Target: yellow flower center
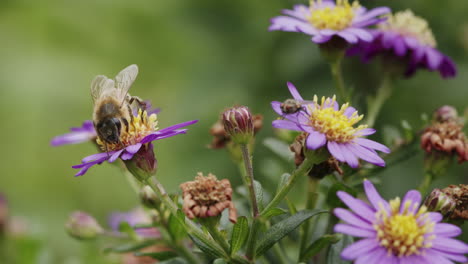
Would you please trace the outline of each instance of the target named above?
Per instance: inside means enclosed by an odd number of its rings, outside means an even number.
[[[354,12],[359,6],[359,3],[356,1],[350,4],[348,0],[336,0],[336,5],[333,7],[321,7],[322,3],[322,0],[311,0],[310,7],[311,13],[308,19],[313,26],[318,29],[330,29],[339,31],[344,29],[350,26],[352,22],[355,15]]]
[[[381,30],[392,31],[396,32],[403,35],[408,36],[415,38],[424,45],[428,45],[432,47],[436,47],[436,41],[434,36],[426,20],[420,17],[414,15],[412,11],[408,10],[404,11],[398,12],[393,15],[389,15],[388,18],[387,23],[382,23],[378,26]]]
[[[333,105],[337,103],[334,95],[333,98],[328,98],[322,97],[320,105],[318,102],[317,96],[314,96],[314,105],[308,105],[310,112],[310,124],[314,129],[314,130],[326,135],[327,140],[343,143],[349,142],[355,138],[358,131],[367,127],[366,125],[361,125],[356,128],[352,127],[363,118],[363,115],[358,116],[357,112],[355,112],[349,117],[344,114],[349,105],[348,103],[344,104],[339,110],[334,110]]]
[[[102,142],[98,137],[96,141],[97,143],[103,151],[110,151],[119,150],[130,145],[133,145],[139,142],[145,137],[158,129],[157,126],[158,123],[156,114],[152,114],[148,116],[147,112],[143,110],[139,109],[137,116],[133,116],[132,120],[129,123],[127,128],[124,124],[121,130],[120,139],[120,143],[106,143]]]
[[[433,232],[435,224],[428,219],[427,208],[423,206],[415,212],[414,205],[411,200],[406,201],[404,205],[404,209],[402,213],[400,213],[400,197],[390,201],[391,212],[389,215],[380,203],[380,209],[376,214],[376,222],[373,226],[377,232],[377,237],[381,245],[387,249],[388,255],[392,255],[400,257],[405,256],[409,256],[414,254],[419,255],[424,248],[429,248],[432,246],[431,241],[435,238],[435,234],[425,237],[426,234]]]

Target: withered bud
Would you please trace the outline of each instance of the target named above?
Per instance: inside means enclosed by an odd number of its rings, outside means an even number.
[[[309,172],[308,175],[315,178],[321,179],[326,176],[336,171],[341,175],[343,174],[343,171],[339,165],[339,162],[333,157],[331,157],[326,160],[318,164],[315,164]],[[306,133],[300,133],[296,138],[290,146],[290,150],[294,153],[295,159],[295,163],[296,167],[300,166],[303,162],[305,158],[304,149],[305,140],[308,134]]]
[[[430,211],[436,212],[440,212],[442,215],[447,216],[451,215],[456,206],[456,201],[452,199],[452,198],[448,196],[439,189],[434,189],[425,200],[424,204],[428,209]]]
[[[233,107],[225,111],[222,116],[224,128],[226,132],[236,144],[248,144],[253,137],[254,128],[253,125],[253,119],[251,114],[248,108],[244,106],[236,106],[238,107]]]
[[[210,128],[209,133],[213,136],[213,140],[212,141],[208,146],[209,148],[216,149],[220,149],[226,147],[227,144],[231,142],[231,138],[230,137],[227,133],[224,128],[224,125],[222,119],[220,119]],[[254,131],[254,135],[258,133],[261,129],[263,126],[263,117],[261,114],[257,114],[252,116],[253,125]]]
[[[155,208],[159,207],[160,203],[160,199],[159,198],[156,194],[151,188],[150,186],[146,185],[140,191],[140,199],[143,205],[144,205],[150,208]]]
[[[442,189],[442,192],[455,201],[456,204],[455,208],[450,216],[451,219],[457,220],[461,220],[465,221],[468,220],[468,185],[464,184],[459,184],[458,186],[456,185],[450,185],[446,188]]]
[[[438,122],[442,122],[457,121],[458,119],[458,115],[457,111],[454,107],[446,105],[445,105],[436,110],[433,115],[434,120],[435,120]]]
[[[66,231],[73,237],[79,239],[86,240],[93,239],[103,232],[103,229],[97,222],[94,218],[86,213],[80,211],[76,211],[71,214],[68,220],[65,225]]]
[[[232,195],[233,191],[230,183],[228,179],[219,180],[211,173],[206,176],[205,177],[200,171],[195,178],[195,180],[183,183],[180,186],[183,192],[183,211],[190,219],[212,217],[220,215],[224,209],[229,208],[229,220],[234,223],[237,221],[237,212],[232,201]]]
[[[439,152],[439,154],[444,154],[449,156],[458,155],[458,159],[459,163],[461,163],[468,160],[468,142],[465,135],[463,131],[463,127],[459,122],[449,121],[440,123],[441,122],[434,123],[430,126],[425,129],[421,137],[421,147],[429,154],[435,154],[432,152]]]

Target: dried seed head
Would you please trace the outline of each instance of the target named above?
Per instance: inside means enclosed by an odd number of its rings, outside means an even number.
[[[446,188],[442,189],[442,192],[450,198],[455,201],[456,204],[455,208],[450,216],[451,219],[457,220],[461,220],[465,221],[468,220],[468,185],[464,184],[459,184],[461,185],[451,185]]]
[[[421,137],[421,146],[429,155],[434,151],[450,156],[454,155],[458,155],[458,159],[459,163],[461,163],[468,160],[468,142],[465,135],[463,131],[463,127],[460,123],[453,121],[446,122],[437,122],[425,129]]]
[[[75,238],[84,240],[87,239],[93,239],[103,232],[103,229],[97,222],[93,217],[84,212],[76,211],[71,214],[65,226],[68,233]]]
[[[425,200],[424,204],[427,208],[429,211],[438,212],[445,216],[450,216],[453,211],[454,210],[456,205],[456,201],[454,200],[439,189],[434,189]]]
[[[195,178],[195,180],[183,183],[180,186],[183,192],[183,211],[190,219],[197,218],[203,218],[216,216],[221,214],[224,209],[229,208],[229,220],[235,224],[237,217],[237,213],[232,200],[232,195],[233,191],[230,183],[228,179],[219,180],[211,173],[206,176],[205,177],[200,171]]]
[[[244,106],[240,106],[236,107],[233,107],[225,111],[222,116],[223,120],[224,128],[226,132],[236,144],[248,144],[253,137],[254,130],[253,123],[253,119],[251,114],[248,108]]]

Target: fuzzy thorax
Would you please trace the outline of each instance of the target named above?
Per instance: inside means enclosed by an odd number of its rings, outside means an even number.
[[[436,237],[432,234],[435,224],[428,218],[427,209],[424,205],[418,209],[416,204],[409,200],[406,201],[402,210],[400,210],[401,201],[399,197],[390,201],[390,214],[380,203],[380,209],[376,214],[376,222],[374,225],[380,245],[387,249],[388,254],[400,257],[404,256],[417,255],[421,254],[423,249],[432,247],[431,241]]]
[[[355,10],[360,7],[357,1],[350,4],[348,0],[337,0],[335,7],[322,7],[322,0],[317,0],[315,1],[311,0],[310,7],[310,15],[308,18],[309,22],[316,28],[321,30],[324,29],[328,29],[335,30],[339,31],[351,26],[353,20],[355,16]]]
[[[328,98],[322,97],[321,101],[319,104],[317,96],[314,96],[314,104],[308,105],[310,112],[310,126],[314,128],[314,130],[319,132],[325,135],[328,141],[332,141],[342,143],[346,143],[352,141],[356,136],[358,131],[368,127],[365,125],[361,125],[356,128],[352,127],[363,118],[363,115],[358,115],[356,111],[348,117],[345,113],[349,106],[349,103],[344,104],[337,110],[333,107],[336,103],[337,105],[335,96],[332,98]]]
[[[132,118],[129,123],[127,128],[124,124],[121,130],[120,138],[120,143],[105,143],[101,141],[98,137],[96,141],[102,150],[107,151],[113,151],[122,149],[128,146],[136,144],[140,142],[143,138],[152,133],[156,131],[158,123],[156,114],[152,114],[148,116],[147,112],[145,110],[139,109],[137,115]]]

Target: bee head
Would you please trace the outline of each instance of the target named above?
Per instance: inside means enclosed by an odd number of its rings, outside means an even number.
[[[120,139],[121,121],[117,118],[113,117],[115,118],[108,118],[103,120],[96,125],[96,129],[98,134],[100,138],[109,143],[117,143],[121,140]]]

